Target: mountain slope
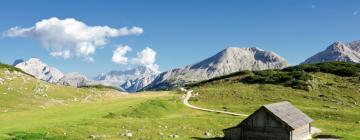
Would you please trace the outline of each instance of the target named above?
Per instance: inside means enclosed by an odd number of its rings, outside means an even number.
[[[121,88],[129,92],[134,92],[140,89],[141,89],[149,84],[153,81],[158,73],[158,72],[153,70],[150,68],[142,66],[140,66],[135,68],[127,70],[121,71],[109,71],[111,72],[101,74],[94,78],[97,81],[104,85],[112,86],[116,87]]]
[[[338,61],[349,62],[360,63],[360,41],[355,41],[348,43],[336,42],[330,45],[327,49],[323,51],[318,53],[311,57],[306,60],[302,63],[315,63],[331,61]]]
[[[87,77],[81,74],[76,72],[71,72],[73,73],[69,73],[65,75],[65,76],[60,79],[58,83],[62,85],[65,85],[75,87],[81,87],[85,86],[98,85],[99,83],[93,80],[88,79]]]
[[[208,79],[215,77],[224,75],[243,70],[253,70],[274,69],[278,69],[283,68],[288,66],[288,64],[283,58],[272,52],[267,51],[257,48],[239,48],[231,47],[224,50],[209,58],[195,64],[187,66],[183,68],[173,69],[162,73],[148,86],[144,89],[165,89],[178,86],[179,85],[183,85],[187,83],[195,82]]]
[[[126,94],[109,88],[77,88],[55,84],[51,84],[45,81],[36,78],[23,72],[19,69],[9,65],[0,64],[0,104],[0,112],[13,112],[22,110],[26,110],[30,108],[35,109],[33,108],[39,109],[46,108],[52,106],[61,105],[75,102],[96,100],[100,98],[100,96],[107,94],[113,96]]]
[[[308,115],[315,120],[312,125],[322,130],[322,135],[332,135],[348,140],[356,140],[360,139],[360,117],[360,107],[359,103],[360,99],[360,81],[359,77],[360,73],[360,64],[341,62],[325,62],[327,63],[309,64],[305,64],[286,68],[282,70],[271,70],[238,72],[222,77],[218,77],[189,86],[197,96],[190,98],[190,104],[197,106],[226,111],[249,114],[253,113],[256,109],[262,105],[282,101],[289,101]],[[312,90],[304,90],[287,84],[305,84],[311,86]],[[310,75],[310,79],[303,78],[302,75]],[[353,71],[353,74],[344,74],[345,71]],[[248,81],[248,78],[253,79],[253,81]]]
[[[50,83],[57,83],[64,75],[62,72],[55,68],[49,66],[41,61],[40,59],[36,58],[30,58],[30,59],[26,61],[17,60],[13,63],[15,64],[14,66],[21,69],[27,73],[28,73],[39,79],[43,80]]]

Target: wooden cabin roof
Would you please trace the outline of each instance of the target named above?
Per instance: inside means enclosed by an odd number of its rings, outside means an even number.
[[[263,107],[265,108],[278,118],[284,122],[293,129],[296,129],[303,126],[308,124],[312,122],[314,120],[312,119],[300,110],[298,109],[290,103],[286,101],[284,101],[282,102],[275,103],[264,105]]]

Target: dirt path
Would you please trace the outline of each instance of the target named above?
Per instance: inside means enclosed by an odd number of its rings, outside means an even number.
[[[204,111],[211,112],[226,114],[236,116],[242,116],[246,117],[249,115],[244,114],[240,114],[231,112],[223,111],[208,109],[200,107],[194,106],[190,104],[188,103],[190,102],[188,102],[192,95],[192,90],[187,90],[186,93],[185,97],[183,101],[184,104],[189,107],[195,109]]]
[[[188,102],[192,95],[193,90],[186,90],[184,89],[182,90],[186,92],[186,94],[184,98],[183,103],[187,106],[194,109],[203,111],[219,113],[231,115],[236,116],[241,116],[246,117],[250,115],[235,113],[231,112],[223,111],[208,109],[200,107],[194,106],[190,104],[188,103],[190,102]],[[311,129],[311,135],[317,134],[321,132],[321,130],[319,128],[313,127]],[[320,140],[339,140],[337,139],[317,139]]]

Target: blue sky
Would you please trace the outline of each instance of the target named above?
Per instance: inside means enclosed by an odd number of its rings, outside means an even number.
[[[33,38],[14,38],[4,37],[0,38],[0,61],[6,63],[12,63],[15,59],[22,58],[38,57],[50,65],[58,68],[64,72],[78,71],[92,77],[99,73],[114,70],[126,69],[135,65],[128,65],[116,64],[112,62],[113,52],[119,44],[131,46],[132,50],[126,56],[131,57],[136,57],[136,53],[148,47],[157,52],[155,64],[159,65],[161,71],[184,66],[199,61],[212,55],[229,46],[244,47],[257,47],[275,52],[288,60],[290,64],[297,64],[314,54],[324,49],[334,41],[349,41],[360,40],[360,1],[354,0],[251,0],[244,1],[194,0],[142,0],[103,1],[97,0],[63,0],[49,2],[44,0],[31,1],[3,0],[0,4],[0,29],[2,33],[15,26],[27,28],[44,19],[55,17],[59,19],[73,18],[90,26],[108,26],[113,28],[131,27],[135,26],[140,27],[145,31],[140,35],[134,35],[110,38],[108,43],[101,48],[96,48],[96,52],[92,57],[95,62],[88,62],[78,57],[66,59],[51,56],[38,40]]]

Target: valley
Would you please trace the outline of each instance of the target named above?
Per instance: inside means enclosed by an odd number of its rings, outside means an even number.
[[[51,84],[34,78],[11,66],[3,65],[0,76],[4,79],[12,79],[2,81],[1,93],[8,93],[1,94],[0,131],[0,139],[43,139],[54,140],[67,139],[71,140],[82,139],[185,139],[220,139],[224,135],[222,130],[239,124],[247,116],[236,116],[198,110],[187,107],[183,102],[186,92],[175,89],[168,91],[149,91],[130,94],[120,92],[111,88],[98,86],[80,88]],[[303,89],[296,86],[287,86],[280,83],[248,83],[240,81],[246,76],[247,72],[240,72],[189,85],[188,88],[193,91],[192,97],[188,97],[189,104],[199,107],[227,112],[250,114],[260,106],[264,104],[287,100],[303,111],[315,120],[313,126],[322,129],[321,135],[330,135],[349,140],[355,140],[360,138],[360,107],[358,103],[360,99],[360,84],[358,76],[337,76],[334,71],[327,72],[305,72],[313,77],[310,81],[311,89]],[[308,69],[307,65],[300,68],[293,67],[288,69]],[[330,64],[334,66],[341,68],[338,64]],[[276,75],[277,71],[273,73],[265,73]],[[321,69],[324,65],[318,65]],[[355,69],[359,65],[353,65]],[[6,87],[14,87],[9,89]]]
[[[128,0],[116,1],[64,0],[50,2],[46,0],[9,1],[0,1],[0,92],[0,140],[360,140],[360,41],[358,31],[360,20],[360,0],[338,1],[318,0],[278,1],[253,0],[217,1],[202,0],[198,1],[182,0],[166,1]]]

